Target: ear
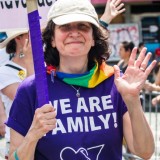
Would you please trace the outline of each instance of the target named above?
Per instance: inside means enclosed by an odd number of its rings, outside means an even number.
[[[21,36],[17,36],[14,40],[15,40],[16,44],[17,47],[15,48],[21,48],[22,51],[23,45],[21,41]]]
[[[56,46],[54,39],[52,37],[52,41],[51,44],[54,49]]]
[[[22,37],[18,36],[14,38],[16,42],[20,41],[22,39],[20,38]]]

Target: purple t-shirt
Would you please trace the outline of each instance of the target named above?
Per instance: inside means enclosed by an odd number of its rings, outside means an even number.
[[[114,76],[110,77],[94,88],[90,89],[81,87],[79,91],[80,91],[80,98],[76,97],[76,91],[74,88],[55,77],[54,84],[51,80],[50,75],[47,75],[48,86],[49,94],[49,98],[51,102],[57,111],[57,128],[47,133],[44,137],[40,139],[37,145],[35,153],[35,160],[122,160],[122,151],[123,129],[123,116],[127,109],[119,93],[118,92],[114,83]],[[24,136],[26,135],[29,129],[32,122],[35,110],[37,107],[36,89],[35,83],[34,76],[31,76],[23,81],[19,88],[11,109],[9,118],[7,122],[7,125]]]

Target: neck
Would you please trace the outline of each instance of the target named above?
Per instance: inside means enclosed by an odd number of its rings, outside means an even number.
[[[125,58],[127,59],[124,59],[124,64],[128,64],[129,58]]]
[[[60,64],[58,68],[58,71],[65,73],[77,74],[81,74],[87,72],[88,70],[88,59],[80,58],[76,58],[72,59],[71,57],[69,58],[68,59],[68,60],[61,58],[60,60]]]

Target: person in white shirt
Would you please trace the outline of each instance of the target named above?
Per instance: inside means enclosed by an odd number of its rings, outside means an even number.
[[[1,48],[3,49],[0,49],[0,66],[4,64],[5,62],[9,60],[9,54],[6,53],[6,49],[5,48]]]
[[[6,120],[9,115],[10,108],[12,104],[14,98],[18,87],[19,85],[23,80],[25,78],[30,75],[34,73],[33,61],[32,57],[31,46],[28,39],[29,39],[28,29],[18,29],[14,30],[11,30],[6,32],[7,34],[7,38],[1,43],[0,44],[0,48],[5,48],[7,54],[8,54],[8,58],[11,54],[13,54],[14,55],[10,61],[9,59],[6,61],[0,67],[0,82],[1,102],[4,102],[0,104],[0,114],[2,114],[4,118],[0,120],[0,124],[4,124],[5,118],[5,113],[6,115]],[[3,137],[5,133],[6,146],[6,150],[5,157],[7,159],[8,155],[10,138],[9,128],[2,125],[1,125],[1,129],[0,131]]]

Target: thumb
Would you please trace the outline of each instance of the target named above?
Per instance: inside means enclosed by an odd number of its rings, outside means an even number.
[[[120,76],[120,70],[118,66],[116,65],[113,66],[114,70],[114,74],[115,80],[119,78]]]

